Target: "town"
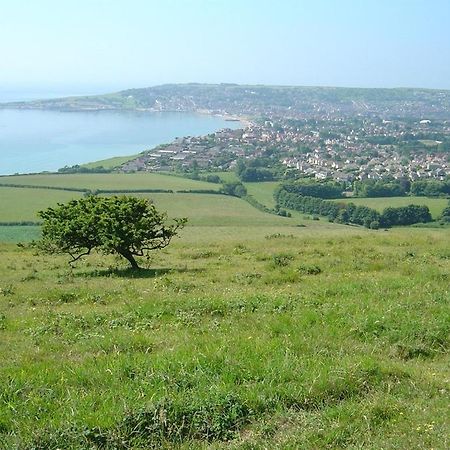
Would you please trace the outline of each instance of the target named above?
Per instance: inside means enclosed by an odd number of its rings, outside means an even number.
[[[368,117],[362,118],[285,119],[277,118],[255,120],[242,129],[224,129],[205,136],[178,138],[172,142],[141,153],[138,157],[122,165],[118,170],[123,172],[144,171],[186,171],[199,170],[220,171],[232,169],[240,158],[250,160],[263,157],[271,160],[288,172],[320,180],[328,179],[343,182],[352,182],[358,180],[408,179],[412,181],[423,179],[433,179],[442,180],[450,174],[450,122],[425,119],[414,121],[401,119],[395,120]]]

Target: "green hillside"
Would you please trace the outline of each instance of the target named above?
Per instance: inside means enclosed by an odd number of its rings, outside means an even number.
[[[152,199],[160,210],[168,211],[169,217],[188,216],[188,224],[167,248],[140,262],[145,269],[133,273],[121,259],[95,253],[70,268],[67,255],[46,255],[13,243],[37,238],[39,231],[35,226],[0,226],[0,420],[0,448],[11,449],[312,449],[401,449],[448,448],[449,317],[450,229],[397,228],[384,231],[304,219],[301,214],[289,219],[261,212],[239,198],[215,194],[173,193],[136,193]],[[167,176],[147,174],[123,175],[80,175],[1,177],[20,184],[98,189],[187,189],[210,184]],[[36,210],[83,195],[79,192],[50,189],[0,187],[0,213],[3,221],[33,220]],[[274,183],[248,184],[251,195],[268,204]]]
[[[82,193],[68,191],[45,189],[14,188],[10,187],[0,187],[0,222],[29,221],[38,221],[37,212],[51,206],[56,206],[57,203],[64,203],[74,198],[80,197]]]
[[[148,269],[135,276],[112,257],[93,256],[69,270],[66,257],[35,256],[32,251],[1,245],[0,324],[2,364],[0,368],[0,441],[4,448],[308,448],[445,448],[448,434],[448,310],[449,236],[445,230],[395,230],[384,233],[346,227],[311,232],[307,228],[257,227],[190,227],[163,252],[155,255]]]
[[[144,173],[122,174],[48,174],[28,175],[8,176],[0,177],[0,185],[11,184],[24,185],[47,186],[66,188],[88,189],[92,190],[99,189],[107,189],[111,190],[116,189],[169,189],[176,190],[199,189],[209,189],[218,190],[218,185],[211,183],[173,176],[151,173]]]

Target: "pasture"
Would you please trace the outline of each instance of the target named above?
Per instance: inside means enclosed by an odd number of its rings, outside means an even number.
[[[275,201],[273,196],[274,190],[281,184],[278,182],[254,182],[250,183],[244,183],[247,190],[248,194],[252,195],[257,201],[269,208],[273,208],[275,205]]]
[[[437,448],[448,448],[448,364],[450,242],[448,230],[397,229],[383,232],[341,226],[304,228],[274,225],[268,226],[194,226],[186,228],[173,245],[154,255],[146,270],[134,275],[116,258],[93,255],[69,269],[66,256],[35,255],[33,251],[5,244],[0,245],[0,353],[0,447],[11,449],[32,448],[117,449],[180,448],[218,449]]]
[[[220,185],[173,176],[153,173],[135,173],[125,174],[48,174],[28,175],[6,176],[0,177],[0,185],[7,184],[45,186],[64,188],[91,189],[90,190],[100,189],[115,190],[132,189],[136,190],[141,189],[165,189],[170,190],[207,189],[218,190]]]
[[[58,203],[64,203],[70,200],[81,196],[80,192],[74,192],[58,190],[44,189],[36,189],[20,188],[4,187],[0,186],[0,222],[31,221],[38,221],[37,212],[50,206],[54,206]]]
[[[333,448],[374,449],[448,448],[449,317],[450,229],[402,228],[378,231],[306,219],[298,213],[291,219],[263,213],[239,198],[215,194],[170,193],[137,193],[151,199],[171,217],[189,217],[187,225],[166,249],[153,253],[141,272],[132,272],[121,259],[95,253],[70,268],[66,255],[45,255],[11,243],[38,238],[39,228],[32,226],[0,226],[0,334],[0,448],[11,449],[265,449],[326,449]],[[2,176],[19,184],[100,189],[204,189],[211,184],[163,175],[85,175]],[[0,213],[3,221],[36,220],[35,211],[79,196],[83,193],[46,189],[0,187]],[[275,183],[247,183],[249,193],[269,207]],[[361,202],[372,200],[382,210],[386,201],[393,206],[411,203],[411,198],[396,199],[351,199]],[[419,199],[437,210],[447,204],[443,199]]]

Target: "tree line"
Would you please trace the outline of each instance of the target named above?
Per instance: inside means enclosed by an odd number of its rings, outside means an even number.
[[[399,225],[410,225],[416,223],[424,223],[432,221],[432,218],[428,206],[412,205],[397,208],[389,207],[384,210],[381,214],[375,209],[365,206],[358,206],[353,203],[344,203],[334,202],[317,197],[307,196],[294,192],[289,192],[283,184],[275,192],[274,196],[278,205],[287,208],[310,214],[316,214],[328,217],[330,221],[347,224],[355,224],[364,226],[368,228],[375,229],[382,227],[386,228]]]
[[[353,192],[356,197],[387,197],[408,196],[406,195],[433,197],[444,196],[450,195],[450,178],[441,181],[437,180],[419,180],[411,182],[407,178],[395,180],[382,180],[376,181],[372,180],[360,181],[355,182],[353,186]]]

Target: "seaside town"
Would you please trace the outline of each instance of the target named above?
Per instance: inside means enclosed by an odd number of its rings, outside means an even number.
[[[231,84],[210,85],[194,84],[166,85],[126,90],[111,95],[77,97],[12,103],[5,106],[20,109],[50,109],[66,111],[137,111],[141,113],[182,112],[220,116],[234,125],[205,136],[186,136],[145,151],[116,169],[121,172],[156,171],[196,172],[200,170],[219,171],[232,169],[240,159],[253,163],[257,160],[266,164],[266,168],[275,168],[278,177],[285,172],[300,177],[347,182],[370,180],[408,179],[412,181],[423,179],[442,179],[450,175],[450,91],[418,89],[377,89],[271,86],[243,86]]]
[[[252,159],[263,157],[275,160],[287,170],[296,171],[300,175],[322,180],[329,179],[344,182],[351,182],[357,180],[408,179],[412,181],[420,179],[443,179],[450,174],[449,148],[450,144],[450,123],[425,119],[415,121],[387,120],[378,118],[290,119],[278,119],[255,120],[243,129],[224,129],[206,136],[177,138],[172,142],[144,152],[134,159],[122,165],[119,170],[124,172],[141,171],[165,171],[201,169],[216,170],[231,170],[239,158]]]

